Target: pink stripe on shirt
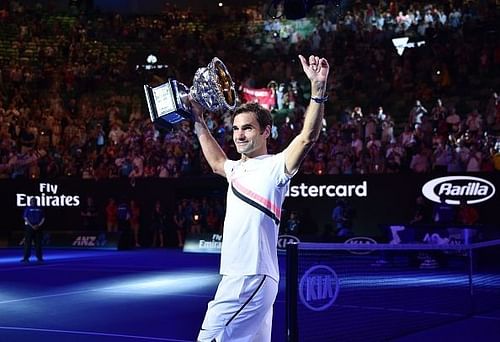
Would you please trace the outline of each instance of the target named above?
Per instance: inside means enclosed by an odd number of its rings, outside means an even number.
[[[232,184],[239,192],[245,195],[249,198],[255,201],[274,213],[275,216],[279,219],[281,216],[281,206],[278,206],[274,204],[268,199],[258,194],[247,188],[237,181],[233,180]]]

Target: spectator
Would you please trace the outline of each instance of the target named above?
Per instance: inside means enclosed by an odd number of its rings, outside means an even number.
[[[300,220],[296,211],[291,211],[289,217],[286,222],[286,226],[285,231],[286,234],[297,236],[299,232],[300,222]]]
[[[151,230],[153,234],[153,238],[152,245],[153,247],[157,247],[157,246],[161,248],[165,247],[165,235],[167,227],[166,215],[159,200],[158,199],[155,203],[151,217]],[[159,245],[156,245],[158,241]]]
[[[353,236],[352,227],[352,218],[351,211],[347,204],[344,200],[340,199],[336,201],[336,204],[332,212],[332,219],[334,224],[335,230],[335,234],[337,237],[346,238]]]
[[[427,109],[421,104],[420,100],[416,100],[415,106],[412,108],[409,114],[409,124],[413,127],[415,127],[421,125],[423,116],[427,115]]]
[[[421,147],[417,153],[412,157],[410,165],[410,168],[413,172],[418,173],[424,173],[429,171],[430,169],[430,164],[427,150],[425,148]]]
[[[114,198],[109,198],[105,208],[106,220],[106,224],[107,230],[109,233],[113,233],[118,231],[118,225],[117,206]]]
[[[95,204],[94,205],[94,200],[92,196],[87,196],[86,201],[81,210],[80,214],[82,221],[82,227],[84,231],[93,230],[99,229],[98,224],[98,210]]]
[[[141,210],[139,205],[137,201],[133,199],[130,202],[130,226],[132,231],[133,237],[133,243],[136,247],[140,247],[139,238],[140,229],[141,225]]]
[[[197,152],[192,150],[193,137],[188,123],[182,123],[183,135],[155,129],[145,118],[147,111],[137,96],[141,91],[130,85],[143,83],[142,71],[132,72],[128,62],[137,51],[150,49],[145,33],[168,42],[183,41],[182,45],[168,44],[163,53],[171,70],[181,80],[192,79],[183,60],[170,57],[179,55],[178,49],[199,59],[193,67],[203,65],[211,56],[211,51],[222,51],[216,39],[219,24],[201,16],[186,15],[183,9],[171,9],[165,20],[144,16],[132,19],[120,18],[112,23],[124,47],[115,52],[116,36],[103,26],[93,26],[97,22],[106,22],[107,18],[95,13],[95,18],[86,13],[65,31],[57,16],[51,27],[39,10],[23,4],[23,11],[6,11],[1,15],[2,27],[10,27],[16,35],[5,34],[4,40],[16,53],[10,55],[10,49],[0,50],[0,113],[2,129],[0,155],[0,174],[11,178],[66,177],[99,178],[130,177],[174,177],[195,176],[211,173],[203,159],[198,167]],[[413,112],[407,120],[399,115],[410,97],[423,102],[439,97],[429,114],[432,129],[445,139],[450,136],[454,144],[468,129],[470,138],[482,140],[476,143],[483,160],[490,160],[495,153],[480,148],[484,133],[496,135],[500,126],[500,114],[497,92],[491,90],[498,81],[494,60],[496,46],[487,40],[467,38],[485,23],[484,12],[471,11],[460,2],[449,8],[428,4],[403,2],[399,3],[380,3],[377,7],[362,3],[355,11],[350,7],[337,18],[327,11],[316,24],[309,16],[303,20],[312,28],[269,20],[269,32],[277,32],[281,39],[263,37],[262,20],[248,21],[238,35],[224,35],[224,45],[236,47],[223,57],[236,82],[254,88],[263,87],[273,79],[277,84],[278,108],[293,119],[285,125],[277,125],[272,134],[278,137],[276,149],[285,145],[301,125],[301,114],[294,119],[290,108],[300,109],[308,95],[303,93],[303,78],[283,62],[301,46],[313,47],[312,41],[320,42],[328,60],[335,60],[336,72],[330,83],[331,90],[327,122],[335,122],[341,108],[356,106],[355,118],[341,122],[340,135],[347,136],[344,142],[350,145],[349,135],[355,131],[359,136],[361,146],[366,146],[374,123],[361,109],[371,110],[371,99],[386,98],[384,106],[392,113],[392,123],[377,115],[375,133],[382,143],[382,156],[392,138],[401,139],[399,129],[406,120],[410,123],[409,133],[417,140],[412,145],[428,144],[429,128],[410,126],[414,123],[424,127],[426,114]],[[354,172],[381,172],[363,160],[363,147],[352,158],[331,160],[330,155],[304,163],[301,172],[314,173],[314,163],[324,163],[327,173],[340,173],[344,159]],[[426,47],[405,50],[412,58],[401,59],[394,51],[390,38],[403,33],[423,38],[430,34],[434,39],[426,39]],[[231,138],[226,115],[221,119],[213,115],[207,122],[212,132],[222,132],[216,137],[223,147]],[[153,160],[165,143],[172,145],[171,153],[163,160]],[[32,152],[42,147],[48,156],[27,162]],[[193,23],[207,27],[203,32],[191,32],[185,18]],[[405,134],[404,144],[409,162],[416,151],[408,148]],[[331,47],[334,41],[349,48],[334,51]],[[255,7],[244,7],[241,13],[258,13]],[[273,57],[263,68],[255,68],[263,60],[268,60]],[[407,172],[405,160],[398,172]],[[464,118],[459,113],[468,113],[470,105],[473,111]],[[384,80],[394,78],[393,84]],[[487,162],[482,170],[488,171]],[[343,103],[339,98],[349,98]]]
[[[184,242],[186,230],[186,221],[183,212],[183,207],[181,203],[179,203],[175,212],[173,216],[173,222],[175,226],[176,230],[177,240],[178,247],[181,248],[184,246]]]
[[[131,212],[130,207],[127,200],[123,198],[119,203],[116,209],[116,214],[117,220],[118,230],[120,234],[119,239],[119,249],[130,249],[132,246],[131,221]]]
[[[462,200],[459,207],[457,214],[457,220],[460,224],[468,226],[472,226],[478,223],[479,218],[479,214],[477,209],[469,204],[468,205],[466,201]]]

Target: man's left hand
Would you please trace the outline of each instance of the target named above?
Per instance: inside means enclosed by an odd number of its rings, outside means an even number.
[[[304,71],[309,80],[313,83],[318,83],[325,84],[328,77],[329,69],[329,65],[326,59],[318,57],[313,55],[309,56],[308,61],[303,55],[298,55],[300,60]]]

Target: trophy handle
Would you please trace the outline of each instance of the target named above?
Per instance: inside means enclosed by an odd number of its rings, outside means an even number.
[[[175,80],[171,80],[176,83],[177,95],[177,97],[179,101],[180,104],[181,102],[184,106],[184,109],[187,110],[191,107],[191,104],[189,98],[190,93],[190,89],[184,84]]]
[[[216,78],[219,91],[224,98],[225,102],[230,109],[234,109],[236,102],[236,95],[235,86],[229,73],[226,67],[221,60],[216,57],[214,57],[211,63],[213,66],[212,70],[216,75],[215,80]]]
[[[206,109],[212,112],[218,112],[224,110],[233,110],[236,106],[236,94],[235,87],[230,75],[222,61],[216,57],[214,57],[207,67],[203,67],[198,69],[193,79],[193,85],[190,89],[190,93],[194,100]]]

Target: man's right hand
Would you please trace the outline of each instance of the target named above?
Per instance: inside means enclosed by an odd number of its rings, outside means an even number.
[[[189,99],[191,106],[191,110],[193,114],[195,122],[203,123],[205,122],[204,119],[203,115],[204,111],[203,107],[190,96],[189,95]]]

